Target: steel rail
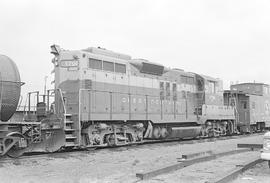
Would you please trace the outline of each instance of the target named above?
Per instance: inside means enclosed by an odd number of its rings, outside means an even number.
[[[156,176],[174,171],[190,166],[194,164],[204,162],[209,161],[222,157],[231,155],[246,152],[251,150],[249,149],[238,149],[236,150],[228,151],[220,153],[210,155],[193,159],[184,161],[182,161],[173,165],[158,169],[154,170],[144,173],[136,173],[136,177],[140,178],[142,180],[148,179]]]
[[[9,158],[5,156],[4,157],[0,157],[0,163],[15,160],[30,159],[35,158],[46,157],[50,156],[53,157],[53,154],[60,154],[73,153],[95,151],[99,151],[105,149],[114,149],[126,147],[127,148],[136,148],[140,146],[142,147],[148,145],[163,144],[167,144],[172,143],[184,145],[185,144],[192,144],[209,142],[213,142],[223,140],[227,140],[239,138],[244,138],[246,137],[260,135],[258,134],[253,134],[249,135],[244,135],[230,136],[215,138],[192,139],[180,139],[182,140],[177,139],[165,140],[166,141],[152,140],[146,141],[142,143],[136,143],[123,145],[110,147],[106,146],[89,148],[81,149],[65,150],[54,152],[46,153],[48,152],[28,152],[23,155],[23,156],[16,158]]]
[[[257,164],[261,163],[265,160],[262,160],[261,158],[257,158],[243,165],[239,165],[234,169],[226,173],[221,177],[218,178],[213,181],[213,183],[227,183],[232,181],[237,178],[237,177],[245,171],[253,167]]]

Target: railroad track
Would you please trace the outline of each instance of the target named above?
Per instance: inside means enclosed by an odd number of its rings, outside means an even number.
[[[189,182],[188,180],[192,178],[199,178],[199,182],[216,183],[228,183],[232,181],[245,171],[252,168],[254,166],[259,163],[261,163],[265,160],[260,159],[256,150],[254,153],[254,149],[258,148],[259,146],[252,147],[223,152],[215,154],[211,151],[201,152],[193,153],[195,154],[182,155],[182,158],[178,158],[178,163],[165,167],[148,171],[143,173],[137,173],[136,176],[140,180],[136,181],[151,179],[151,182],[159,181],[166,182],[178,182],[180,179],[184,182]],[[201,175],[202,173],[209,174],[209,171],[213,176],[208,177],[208,180],[203,180],[204,176]],[[233,165],[228,168],[228,163],[232,163]],[[184,170],[181,175],[180,174],[179,170]],[[227,168],[225,165],[223,168],[223,164],[227,164]],[[191,177],[190,172],[194,172]],[[194,166],[194,165],[200,163],[200,165]],[[196,182],[194,179],[190,182]],[[185,170],[185,169],[191,168],[189,170]],[[179,179],[175,179],[176,176]],[[250,143],[246,145],[251,145]],[[244,160],[248,159],[248,161]],[[185,176],[187,177],[185,180]],[[190,168],[192,166],[194,167]],[[225,169],[225,171],[222,170]]]
[[[15,162],[19,160],[28,160],[42,158],[56,158],[59,156],[65,156],[63,155],[70,156],[79,153],[89,153],[89,151],[93,151],[97,153],[102,150],[105,149],[119,150],[121,151],[126,148],[134,148],[149,145],[154,145],[158,144],[162,145],[167,144],[167,145],[186,144],[191,144],[208,142],[212,142],[222,140],[235,139],[248,137],[252,136],[256,136],[261,134],[263,133],[255,133],[253,134],[236,135],[230,136],[226,136],[210,138],[190,139],[183,139],[157,140],[148,140],[142,143],[140,143],[125,145],[110,147],[102,147],[94,148],[82,149],[64,150],[51,153],[46,153],[42,152],[42,153],[37,152],[31,153],[26,153],[22,156],[17,158],[10,158],[6,156],[1,158],[0,159],[0,163],[6,163],[11,162],[11,163]]]
[[[227,183],[231,182],[235,179],[241,174],[246,171],[252,168],[256,165],[265,161],[259,158],[254,158],[254,159],[244,164],[236,166],[235,168],[230,171],[226,172],[223,176],[219,177],[214,180],[213,179],[213,183]]]

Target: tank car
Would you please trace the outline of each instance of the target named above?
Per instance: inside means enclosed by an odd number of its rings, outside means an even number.
[[[20,95],[21,84],[20,77],[17,67],[13,61],[8,57],[4,55],[0,55],[0,121],[5,121],[9,120],[16,110]]]
[[[49,117],[50,121],[49,123],[45,118],[43,122],[36,119],[31,121],[17,121],[13,122],[9,121],[12,116],[16,110],[20,96],[21,87],[24,83],[20,82],[20,77],[18,69],[14,62],[8,57],[0,54],[0,156],[6,155],[13,157],[17,157],[21,155],[25,152],[34,151],[39,151],[50,152],[54,151],[59,150],[60,147],[64,145],[64,135],[63,130],[60,126],[60,121],[58,117],[54,115],[48,115],[45,117]],[[50,125],[48,128],[48,124]]]

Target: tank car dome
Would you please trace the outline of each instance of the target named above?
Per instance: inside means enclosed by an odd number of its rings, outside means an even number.
[[[15,64],[9,57],[2,55],[0,55],[0,121],[8,121],[12,116],[15,112],[17,107],[20,96],[21,88],[21,84],[19,72],[16,65]]]

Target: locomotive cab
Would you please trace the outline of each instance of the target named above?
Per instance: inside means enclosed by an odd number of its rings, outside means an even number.
[[[196,74],[197,90],[196,96],[197,102],[197,112],[199,120],[203,127],[203,134],[208,136],[212,136],[223,135],[230,133],[234,133],[236,130],[234,110],[232,106],[224,106],[223,95],[223,91],[222,80],[218,79],[207,76],[201,75]]]

